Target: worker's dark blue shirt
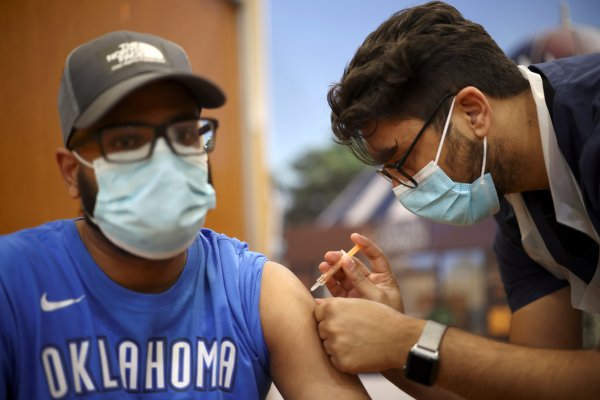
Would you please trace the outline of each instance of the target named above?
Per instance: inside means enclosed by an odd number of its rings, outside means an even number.
[[[596,232],[600,232],[600,53],[562,59],[530,66],[530,70],[541,75],[544,81],[544,90],[559,148],[569,166],[581,191],[587,212]],[[519,229],[513,208],[506,199],[501,199],[499,212],[495,216],[498,226],[494,247],[510,307],[514,311],[569,284],[566,280],[559,279],[529,257],[523,248]],[[587,235],[557,222],[550,190],[522,192],[522,197],[548,250],[557,262],[571,271],[587,284],[595,274],[598,263],[598,244]]]

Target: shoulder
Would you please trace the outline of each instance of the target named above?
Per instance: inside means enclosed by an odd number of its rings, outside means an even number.
[[[0,235],[0,243],[4,244],[9,243],[12,241],[18,242],[20,240],[34,240],[38,241],[51,240],[61,236],[71,228],[75,229],[75,224],[74,220],[55,220],[35,227],[27,228],[3,235]]]
[[[80,241],[74,221],[65,220],[53,222],[0,237],[0,285],[5,289],[5,297],[2,301],[12,304],[13,310],[21,310],[18,314],[22,318],[35,318],[35,313],[39,308],[39,296],[44,292],[52,288],[57,289],[67,287],[73,287],[80,278],[76,271],[77,265],[74,257],[83,245]]]
[[[4,286],[8,296],[15,298],[23,298],[28,296],[24,293],[36,294],[40,287],[47,287],[65,282],[73,283],[73,252],[77,246],[78,234],[73,220],[51,222],[34,228],[26,229],[0,237],[0,286]]]
[[[259,297],[263,287],[262,283],[264,267],[267,262],[267,257],[261,253],[250,251],[247,243],[223,234],[217,233],[209,229],[202,229],[198,238],[198,243],[208,279],[214,287],[236,298],[245,307],[245,311],[256,315],[255,311],[259,306]]]
[[[261,317],[266,331],[265,334],[267,341],[277,335],[279,329],[285,329],[285,323],[293,324],[301,320],[305,323],[312,322],[312,313],[315,306],[314,301],[307,289],[293,273],[287,268],[280,264],[273,262],[267,261],[264,266],[260,299],[260,305]]]
[[[560,135],[568,132],[577,137],[581,141],[586,141],[590,134],[590,129],[594,124],[593,118],[600,99],[600,53],[572,57],[555,60],[546,63],[531,65],[530,69],[546,78],[553,90],[552,107],[554,124],[560,139]]]
[[[571,82],[586,82],[589,84],[595,84],[600,80],[596,72],[600,70],[600,53],[593,53],[595,54],[582,55],[558,59],[543,63],[535,64],[528,67],[535,72],[541,73],[550,81],[555,89],[563,84],[568,84]]]
[[[74,246],[74,240],[78,240],[77,230],[72,220],[61,220],[44,224],[37,227],[26,229],[6,235],[0,236],[0,285],[4,290],[4,298],[0,300],[4,305],[11,304],[11,309],[16,312],[20,319],[35,318],[35,313],[39,306],[39,296],[46,290],[52,287],[73,286],[76,279],[73,270],[72,256],[70,252]]]
[[[589,139],[597,122],[594,121],[595,112],[600,102],[600,53],[553,60],[546,63],[531,65],[530,69],[546,78],[553,90],[552,105],[553,123],[560,144],[572,136],[571,140],[580,145]]]
[[[306,288],[294,273],[286,267],[273,261],[267,261],[264,266],[263,279],[263,289],[269,292],[274,292],[281,291],[308,299],[312,299],[312,296],[308,292]]]
[[[228,236],[225,234],[216,232],[207,228],[201,228],[199,239],[205,247],[207,245],[212,249],[218,251],[231,252],[237,254],[241,254],[246,251],[248,251],[248,244],[236,238]]]
[[[314,300],[306,288],[292,271],[280,264],[269,261],[265,263],[263,270],[260,298],[260,309],[262,322],[265,329],[265,338],[272,347],[273,343],[273,338],[277,336],[280,329],[285,329],[286,324],[301,324],[312,323],[312,313],[315,307]]]
[[[14,258],[22,261],[34,258],[46,258],[50,252],[55,253],[65,247],[65,240],[72,236],[76,229],[73,220],[59,220],[51,222],[32,228],[25,229],[9,234],[0,236],[0,254],[2,254],[2,259],[0,259],[0,266],[11,264]]]
[[[247,266],[252,265],[256,267],[261,267],[267,261],[267,257],[263,254],[249,250],[247,243],[235,238],[230,237],[226,235],[209,229],[203,228],[200,232],[198,239],[203,250],[209,260],[221,264],[226,264],[229,266]]]

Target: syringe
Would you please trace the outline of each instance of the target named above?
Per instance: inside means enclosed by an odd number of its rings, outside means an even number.
[[[353,248],[346,253],[344,250],[341,250],[342,256],[328,271],[320,276],[310,290],[311,292],[315,290],[324,284],[341,268],[343,259],[346,257],[353,257],[360,249],[359,245],[355,245]]]

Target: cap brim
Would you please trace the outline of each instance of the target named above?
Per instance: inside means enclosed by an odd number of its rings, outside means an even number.
[[[200,108],[216,108],[222,106],[225,101],[225,96],[221,90],[213,83],[194,74],[176,73],[171,74],[167,73],[148,73],[136,76],[114,85],[99,96],[93,102],[75,121],[73,125],[76,128],[86,128],[95,123],[127,95],[139,88],[152,82],[163,80],[171,80],[179,83],[189,90]]]

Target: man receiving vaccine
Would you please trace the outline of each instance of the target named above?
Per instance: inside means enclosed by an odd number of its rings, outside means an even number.
[[[207,109],[222,106],[226,97],[214,83],[192,72],[185,51],[175,43],[150,34],[122,31],[109,33],[75,48],[67,58],[58,95],[64,147],[57,151],[56,158],[70,197],[81,199],[82,218],[56,221],[0,237],[0,399],[222,399],[263,399],[274,382],[286,399],[368,398],[357,377],[334,370],[321,346],[312,314],[314,302],[302,284],[285,268],[248,249],[246,244],[203,227],[207,213],[217,205],[215,191],[208,179],[208,157],[218,141],[218,121],[205,115]]]

